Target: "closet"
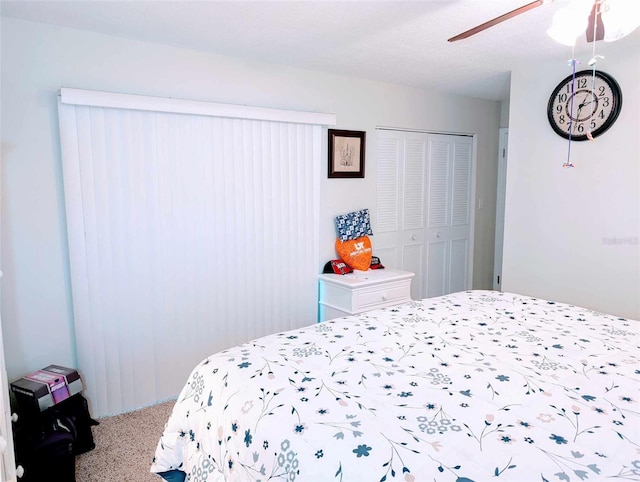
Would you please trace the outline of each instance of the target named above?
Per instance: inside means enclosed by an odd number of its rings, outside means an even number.
[[[411,293],[413,299],[437,296],[471,288],[473,243],[474,140],[473,136],[377,129],[378,146],[377,197],[374,252],[388,265],[415,273]]]

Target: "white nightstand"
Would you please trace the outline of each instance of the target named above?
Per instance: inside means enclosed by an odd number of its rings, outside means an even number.
[[[357,314],[374,309],[398,304],[411,301],[410,290],[411,279],[415,274],[410,272],[385,268],[376,270],[358,271],[345,275],[331,274],[319,274],[319,322],[339,317]]]

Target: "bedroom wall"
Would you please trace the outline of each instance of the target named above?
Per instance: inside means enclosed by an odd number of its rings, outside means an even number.
[[[337,114],[337,128],[367,131],[366,179],[327,179],[323,171],[322,190],[319,273],[325,261],[335,257],[333,217],[351,210],[369,207],[374,215],[372,243],[375,251],[375,219],[376,125],[478,134],[476,195],[483,198],[484,209],[476,212],[474,288],[490,288],[492,276],[498,126],[501,103],[430,92],[423,90],[213,55],[201,52],[24,21],[1,18],[2,152],[2,265],[4,275],[1,304],[8,376],[14,378],[51,363],[75,366],[73,328],[56,101],[60,86],[308,111],[328,112]]]
[[[592,142],[572,142],[571,158],[575,168],[562,168],[567,158],[568,141],[553,133],[546,116],[547,103],[554,86],[571,73],[566,59],[572,57],[569,50],[556,62],[521,65],[512,71],[509,129],[509,144],[503,264],[503,289],[563,301],[625,317],[640,318],[640,42],[627,42],[623,39],[613,43],[598,43],[596,53],[604,56],[596,66],[616,78],[623,92],[622,110],[616,123],[605,133]],[[590,47],[588,52],[575,56],[581,63],[577,70],[585,69],[592,54]]]

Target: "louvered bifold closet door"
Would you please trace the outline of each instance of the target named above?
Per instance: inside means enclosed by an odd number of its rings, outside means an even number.
[[[60,103],[60,120],[78,367],[83,376],[93,416],[120,413],[176,396],[194,365],[212,353],[261,336],[315,323],[317,310],[318,234],[321,125],[70,104]]]
[[[449,265],[449,281],[448,292],[456,292],[470,288],[469,269],[470,245],[472,236],[471,231],[470,207],[472,157],[472,145],[471,138],[458,138],[454,144],[453,164],[451,184],[451,221],[449,231],[450,246]]]
[[[398,229],[399,223],[399,188],[401,163],[401,140],[396,138],[383,137],[379,132],[377,159],[377,203],[376,234],[383,233],[393,233]],[[391,250],[383,254],[392,254]]]
[[[428,192],[427,196],[428,202],[426,244],[428,272],[426,278],[427,282],[426,293],[428,298],[471,288],[471,271],[472,229],[471,211],[473,138],[468,136],[429,134]]]
[[[374,234],[372,241],[373,254],[379,257],[387,268],[401,268],[401,250],[399,244],[400,209],[399,200],[401,193],[399,189],[401,166],[402,145],[400,139],[388,137],[388,131],[378,132],[377,157],[377,197],[375,221],[372,226]],[[387,134],[387,137],[381,135]]]
[[[424,297],[423,287],[424,285],[423,276],[425,269],[425,177],[426,151],[426,139],[424,134],[412,133],[411,137],[405,138],[405,148],[402,214],[402,265],[404,270],[416,273],[411,285],[411,294],[413,299],[420,299]]]
[[[377,208],[376,227],[373,239],[374,254],[378,255],[386,266],[398,268],[415,273],[411,286],[411,294],[414,299],[423,298],[423,276],[425,260],[424,253],[426,134],[417,132],[409,132],[390,130],[378,130]]]

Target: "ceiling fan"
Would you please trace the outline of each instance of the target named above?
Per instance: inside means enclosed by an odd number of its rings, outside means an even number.
[[[574,45],[578,35],[585,33],[588,42],[603,40],[608,41],[616,40],[632,32],[640,23],[640,2],[625,0],[571,0],[566,7],[555,13],[552,26],[546,31],[554,40],[567,45]],[[448,39],[449,42],[465,39],[500,23],[554,0],[535,0]]]

